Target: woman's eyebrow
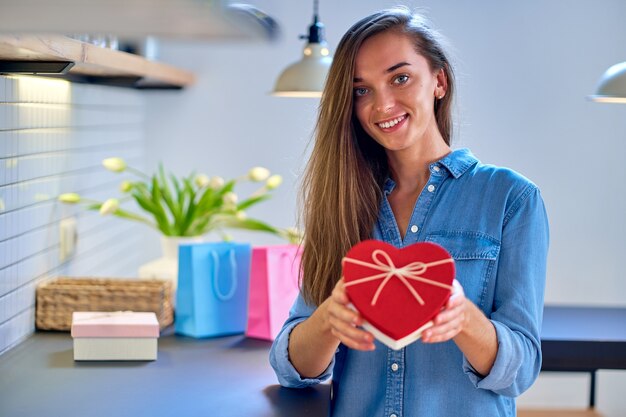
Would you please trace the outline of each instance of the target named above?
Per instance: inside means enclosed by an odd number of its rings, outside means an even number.
[[[400,62],[390,67],[383,72],[388,73],[390,73],[396,70],[401,67],[411,65],[410,63],[406,62]],[[358,77],[354,77],[353,80],[354,83],[362,82],[364,80],[363,79]]]
[[[392,66],[385,71],[387,73],[388,73],[392,72],[401,67],[409,65],[411,65],[407,62],[401,62]]]

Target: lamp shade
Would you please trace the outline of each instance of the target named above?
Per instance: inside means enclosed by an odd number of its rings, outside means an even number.
[[[328,71],[332,62],[332,58],[329,50],[325,43],[319,43],[311,42],[306,45],[303,51],[303,56],[301,60],[290,65],[281,73],[277,80],[272,94],[275,96],[286,97],[319,97],[321,96]]]
[[[597,86],[595,95],[589,96],[590,99],[597,102],[614,103],[626,103],[626,61],[612,66],[604,73]]]

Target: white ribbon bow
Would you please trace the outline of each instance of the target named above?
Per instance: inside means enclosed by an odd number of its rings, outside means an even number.
[[[420,276],[431,267],[454,262],[451,258],[426,263],[418,261],[408,264],[400,268],[395,266],[390,256],[383,250],[377,249],[372,252],[372,259],[374,263],[365,262],[354,258],[344,257],[342,262],[349,262],[381,271],[382,273],[347,282],[344,286],[349,286],[356,285],[375,280],[382,279],[371,301],[372,306],[376,305],[379,295],[387,284],[394,276],[400,280],[411,293],[420,305],[424,306],[425,302],[408,280],[412,280],[425,283],[431,285],[452,290],[453,286],[442,283]]]

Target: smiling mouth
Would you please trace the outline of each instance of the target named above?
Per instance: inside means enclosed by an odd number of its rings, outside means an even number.
[[[376,123],[376,125],[383,129],[387,129],[391,128],[395,126],[399,123],[406,119],[407,115],[408,114],[403,115],[395,118],[384,122]]]

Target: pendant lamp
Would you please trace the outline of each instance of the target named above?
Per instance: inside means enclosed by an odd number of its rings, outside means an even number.
[[[612,103],[626,103],[626,62],[622,62],[611,66],[603,75],[598,83],[595,95],[589,96],[590,99],[597,102]]]
[[[272,95],[282,97],[320,97],[322,93],[328,70],[332,62],[332,58],[325,39],[324,32],[324,25],[319,21],[318,12],[318,0],[314,0],[314,9],[313,22],[309,27],[309,31],[308,35],[301,35],[300,38],[308,40],[303,51],[303,56],[301,60],[290,65],[281,73],[276,82]]]

